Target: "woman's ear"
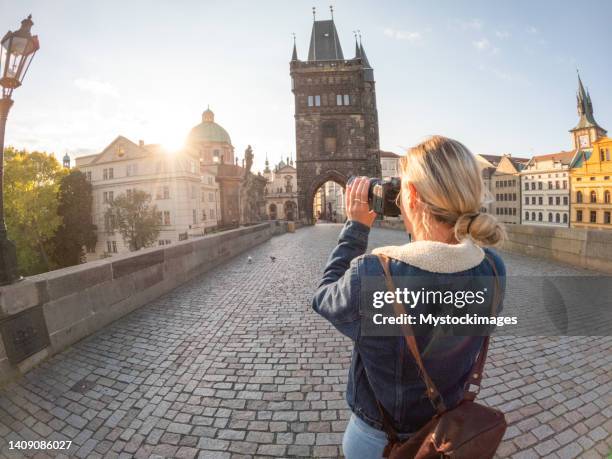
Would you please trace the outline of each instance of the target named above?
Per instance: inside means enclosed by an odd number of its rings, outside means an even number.
[[[409,205],[410,209],[414,209],[415,208],[418,201],[418,193],[415,187],[412,183],[408,183],[408,187]]]

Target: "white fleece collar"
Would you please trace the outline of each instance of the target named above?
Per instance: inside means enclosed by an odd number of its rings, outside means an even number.
[[[457,244],[451,244],[435,241],[417,241],[399,246],[389,246],[377,248],[372,251],[373,255],[382,254],[394,259],[401,261],[426,271],[438,273],[452,273],[466,271],[479,265],[483,260],[485,256],[484,250],[468,238]]]

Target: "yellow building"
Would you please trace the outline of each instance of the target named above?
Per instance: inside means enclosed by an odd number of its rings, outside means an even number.
[[[592,143],[592,149],[579,150],[573,160],[570,173],[571,179],[571,227],[580,228],[603,229],[612,230],[611,220],[612,216],[612,138],[602,137]]]

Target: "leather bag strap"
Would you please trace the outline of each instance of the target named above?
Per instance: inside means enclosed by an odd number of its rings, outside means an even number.
[[[427,372],[423,363],[416,340],[412,331],[412,328],[409,322],[401,325],[403,335],[405,339],[407,346],[417,365],[421,377],[426,386],[427,391],[427,395],[438,413],[443,413],[446,409],[444,402],[437,388]],[[389,268],[389,257],[378,253],[378,257],[384,270],[386,286],[387,290],[392,292],[396,290],[392,279]],[[405,314],[405,310],[398,302],[394,302],[393,306],[396,316],[401,317],[402,314]]]

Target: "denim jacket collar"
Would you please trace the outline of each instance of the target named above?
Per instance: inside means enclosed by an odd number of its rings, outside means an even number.
[[[426,271],[437,273],[452,273],[464,271],[471,269],[479,265],[483,260],[485,256],[484,250],[473,242],[471,239],[467,238],[458,244],[451,244],[435,241],[417,241],[399,246],[389,246],[377,248],[372,251],[373,255],[382,254]]]

